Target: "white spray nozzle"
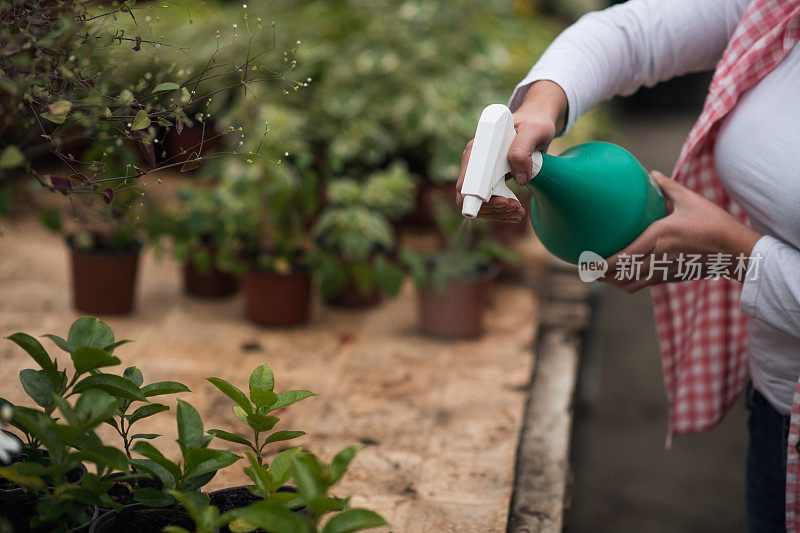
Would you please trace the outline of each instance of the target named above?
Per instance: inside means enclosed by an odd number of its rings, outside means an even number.
[[[512,114],[507,106],[500,104],[493,104],[486,107],[480,117],[461,191],[463,196],[462,215],[468,218],[476,218],[481,206],[494,195],[517,199],[505,182],[506,176],[511,170],[507,158],[509,149],[516,135]],[[541,156],[537,151],[533,156],[539,156],[539,168],[541,167]],[[539,170],[534,168],[534,174]]]

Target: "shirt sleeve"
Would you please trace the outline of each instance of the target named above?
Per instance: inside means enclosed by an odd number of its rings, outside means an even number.
[[[600,101],[619,95],[630,95],[643,85],[649,86],[679,75],[713,68],[721,57],[729,39],[747,7],[749,0],[631,0],[604,10],[586,14],[557,37],[513,93],[510,103],[512,111],[518,108],[532,83],[539,80],[550,80],[562,87],[567,97],[569,109],[565,133],[584,112]]]
[[[800,250],[769,236],[763,236],[756,244],[752,252],[740,300],[740,308],[747,315],[790,335],[800,338]]]

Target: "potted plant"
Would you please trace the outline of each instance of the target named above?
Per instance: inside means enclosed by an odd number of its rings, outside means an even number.
[[[239,288],[239,279],[244,269],[242,258],[247,244],[246,235],[250,228],[247,206],[243,200],[248,192],[240,190],[243,184],[237,180],[223,178],[205,186],[195,184],[177,189],[174,203],[165,207],[155,205],[148,214],[147,226],[150,239],[160,253],[163,246],[164,237],[171,237],[173,255],[183,266],[183,284],[185,293],[197,297],[220,298],[234,294]]]
[[[256,215],[251,218],[258,224],[251,230],[251,235],[257,236],[256,244],[251,248],[244,283],[246,316],[255,323],[268,326],[291,326],[307,322],[310,316],[312,285],[312,274],[309,262],[310,236],[310,225],[318,210],[320,202],[318,177],[304,157],[288,155],[286,151],[282,158],[277,159],[277,163],[250,167],[250,176],[257,188],[253,196],[258,201],[254,208]]]
[[[143,244],[139,212],[146,199],[136,185],[136,180],[123,180],[114,183],[99,192],[83,194],[75,197],[71,203],[72,216],[68,226],[62,220],[61,211],[56,208],[43,209],[40,213],[40,221],[53,232],[63,234],[69,250],[72,276],[73,306],[79,311],[100,315],[130,313],[134,307],[137,272],[140,254]],[[96,142],[85,151],[83,157],[105,167],[124,166],[122,161],[129,160],[131,148],[125,145],[119,146],[109,142]],[[68,195],[73,188],[70,181],[58,176],[47,176],[52,190]]]
[[[490,292],[491,285],[498,272],[496,260],[512,262],[517,260],[516,253],[485,236],[488,229],[484,220],[467,221],[451,209],[440,206],[436,213],[437,225],[444,238],[444,247],[432,253],[420,254],[405,248],[401,255],[412,275],[418,290],[418,322],[421,331],[430,335],[445,338],[468,338],[480,335],[483,330],[483,315]]]
[[[29,527],[36,531],[87,531],[99,507],[112,507],[116,505],[107,493],[113,484],[109,478],[112,472],[127,472],[129,463],[126,454],[114,446],[105,445],[95,432],[96,428],[114,416],[120,399],[146,401],[144,394],[138,386],[125,377],[104,373],[99,369],[119,364],[119,359],[112,354],[115,347],[125,341],[116,342],[109,328],[96,319],[84,316],[73,323],[67,339],[48,335],[57,345],[70,352],[72,371],[59,369],[56,362],[36,339],[24,333],[15,333],[8,338],[26,351],[40,368],[20,372],[20,383],[38,408],[13,406],[5,400],[1,400],[4,421],[17,431],[3,430],[18,441],[20,452],[9,466],[0,467],[0,476],[4,481],[0,509],[15,529],[23,531]],[[92,465],[94,471],[87,471],[82,464]]]
[[[320,274],[322,294],[326,301],[333,305],[352,307],[370,306],[379,303],[384,296],[393,296],[399,291],[403,277],[402,269],[395,264],[396,236],[392,223],[410,210],[414,196],[414,183],[406,168],[401,164],[396,164],[383,171],[374,173],[361,183],[351,179],[339,179],[330,183],[327,191],[329,204],[323,211],[314,228],[316,238],[315,267]]]

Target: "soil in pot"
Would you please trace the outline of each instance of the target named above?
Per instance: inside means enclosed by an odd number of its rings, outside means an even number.
[[[221,271],[216,265],[216,250],[211,247],[207,247],[210,257],[210,269],[203,271],[198,269],[191,257],[185,262],[183,270],[184,278],[184,291],[189,295],[210,298],[220,298],[229,296],[235,294],[239,288],[239,283],[237,279],[229,273]]]
[[[151,488],[162,491],[163,485],[160,480],[148,477],[143,477],[135,479],[119,479],[123,474],[119,473],[111,474],[111,479],[116,479],[113,486],[109,489],[108,493],[114,501],[124,506],[137,503],[134,499],[135,488]]]
[[[212,492],[208,495],[212,504],[218,507],[220,514],[234,509],[244,507],[261,500],[261,498],[252,494],[245,486],[238,486]],[[297,488],[289,485],[282,485],[277,492],[288,492],[297,493]],[[300,507],[292,510],[296,513],[304,513],[308,511],[305,507]],[[226,526],[219,531],[222,533],[227,533],[230,531]],[[258,529],[254,532],[263,532],[264,530]]]
[[[491,292],[491,285],[497,274],[497,268],[493,266],[481,274],[471,278],[452,280],[444,291],[431,287],[418,290],[418,313],[420,330],[424,333],[436,337],[450,339],[473,338],[482,334],[484,311]]]
[[[310,315],[311,297],[311,276],[309,272],[298,272],[287,274],[250,270],[245,277],[244,284],[246,317],[255,323],[268,326],[289,326],[302,324],[308,321]]]
[[[191,531],[195,531],[195,523],[188,514],[183,511],[173,508],[151,508],[138,503],[123,507],[121,512],[107,511],[92,523],[89,533],[159,533],[167,525],[179,526]]]
[[[70,246],[73,278],[73,298],[74,306],[77,310],[94,315],[119,314],[129,313],[133,310],[137,268],[141,246],[123,250],[82,250]]]
[[[17,533],[47,533],[52,530],[52,526],[42,526],[32,529],[29,524],[31,519],[35,514],[38,497],[34,494],[20,490],[18,491],[10,491],[5,494],[0,494],[0,522],[7,521],[11,526],[11,531]],[[92,524],[98,517],[99,513],[97,507],[93,507],[85,512],[85,516],[80,520],[80,524],[68,530],[72,533],[85,533],[89,531]]]

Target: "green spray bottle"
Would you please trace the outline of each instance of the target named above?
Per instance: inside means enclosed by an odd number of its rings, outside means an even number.
[[[607,142],[590,142],[575,146],[556,156],[534,152],[532,180],[525,186],[532,194],[530,217],[535,233],[546,249],[564,261],[577,264],[582,253],[588,251],[605,258],[622,250],[644,231],[649,225],[667,214],[666,204],[660,189],[643,166],[627,150]],[[516,135],[510,110],[502,104],[493,104],[484,109],[479,121],[461,192],[464,198],[462,213],[467,219],[476,217],[482,204],[495,195],[517,199],[505,182],[510,170],[507,153]]]

